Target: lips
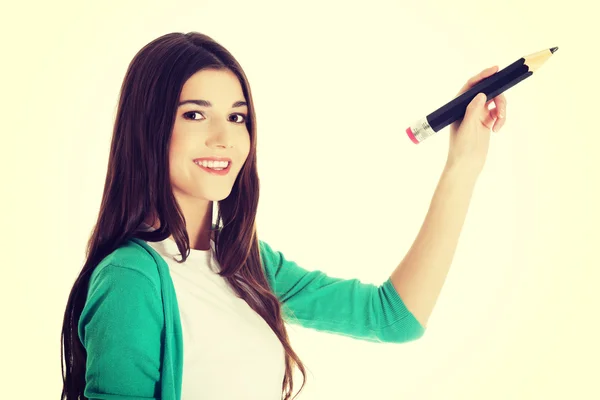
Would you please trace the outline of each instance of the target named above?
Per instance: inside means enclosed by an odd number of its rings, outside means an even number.
[[[206,157],[198,158],[193,160],[194,162],[211,161],[228,161],[230,166],[232,161],[230,158],[226,157],[218,157],[214,156],[216,157]]]
[[[229,162],[227,167],[225,169],[221,170],[217,170],[211,169],[207,167],[203,167],[202,164],[195,162],[196,165],[204,171],[209,173],[212,174],[222,176],[227,175],[231,169],[231,162]]]

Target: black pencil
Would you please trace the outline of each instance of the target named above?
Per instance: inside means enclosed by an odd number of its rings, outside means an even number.
[[[406,129],[406,132],[411,140],[417,144],[439,131],[450,124],[464,117],[468,105],[478,93],[484,93],[487,97],[487,101],[497,96],[530,76],[548,60],[554,52],[558,51],[558,47],[554,47],[521,58],[510,65],[485,79],[479,82],[464,93],[428,115]]]

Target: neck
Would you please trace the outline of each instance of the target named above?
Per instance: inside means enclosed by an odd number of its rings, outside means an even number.
[[[204,201],[200,206],[197,201],[193,203],[187,203],[178,198],[178,202],[185,218],[185,227],[189,237],[190,245],[190,249],[201,250],[209,250],[212,236],[210,229],[212,225],[213,211],[213,201]],[[160,221],[156,217],[154,222],[151,218],[147,218],[144,222],[157,230],[160,226]],[[169,238],[174,241],[172,234]]]

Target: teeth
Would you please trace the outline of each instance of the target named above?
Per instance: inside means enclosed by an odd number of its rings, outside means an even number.
[[[195,163],[206,168],[219,169],[225,169],[229,165],[229,161],[209,161],[203,160],[205,161],[199,161]]]

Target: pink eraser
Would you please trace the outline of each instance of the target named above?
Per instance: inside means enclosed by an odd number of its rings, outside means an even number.
[[[406,132],[409,137],[415,144],[419,144],[419,142],[414,135],[411,128],[410,127],[406,129]]]

